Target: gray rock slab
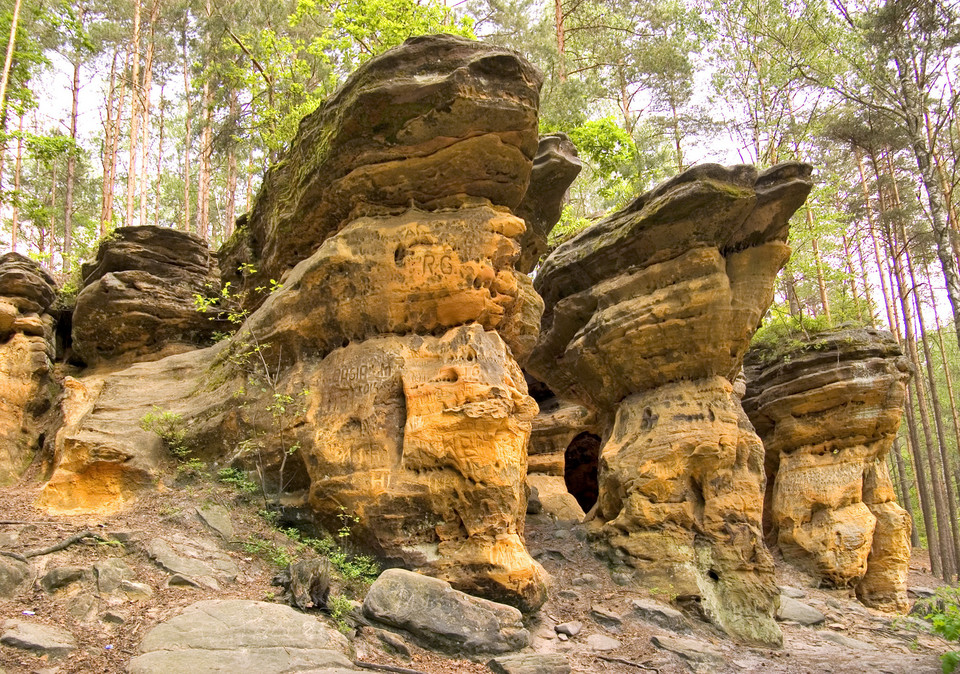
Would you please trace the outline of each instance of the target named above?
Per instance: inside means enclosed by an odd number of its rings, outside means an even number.
[[[570,674],[571,666],[564,655],[553,653],[548,654],[521,654],[502,656],[494,658],[487,663],[489,668],[496,674]]]
[[[589,648],[594,651],[611,651],[621,647],[621,642],[614,638],[600,634],[591,634],[586,639],[586,643]]]
[[[777,620],[782,621],[790,621],[798,623],[805,626],[810,626],[822,623],[825,619],[825,615],[814,607],[787,596],[781,594],[780,601],[780,606],[777,612]]]
[[[228,510],[222,506],[215,504],[200,506],[196,508],[197,515],[201,522],[225,541],[232,541],[235,537],[235,531]]]
[[[820,638],[824,640],[852,650],[876,651],[877,647],[872,644],[831,631],[824,630],[819,632]]]
[[[155,563],[170,574],[177,574],[193,580],[198,584],[218,591],[220,582],[234,582],[239,572],[238,567],[231,557],[223,552],[212,540],[200,537],[189,538],[181,535],[174,535],[169,537],[157,537],[144,542],[145,551]]]
[[[415,637],[433,646],[449,651],[475,653],[502,653],[521,649],[529,644],[530,634],[523,626],[522,614],[515,608],[469,595],[453,589],[447,582],[401,569],[391,569],[384,572],[370,587],[363,605],[363,613],[368,619],[408,631]]]
[[[74,583],[82,581],[89,576],[88,570],[81,567],[73,566],[66,566],[52,568],[43,575],[40,580],[40,584],[46,593],[51,593],[64,588]]]
[[[578,635],[582,631],[583,625],[581,621],[571,621],[559,624],[554,627],[557,634],[562,634],[570,637]]]
[[[346,655],[350,647],[345,637],[334,629],[313,617],[302,614],[287,606],[248,600],[210,600],[193,603],[183,613],[151,629],[140,644],[140,654],[129,662],[129,674],[169,674],[173,672],[256,672],[260,674],[287,672],[339,670],[355,671]]]
[[[681,612],[663,603],[648,599],[632,599],[631,604],[634,614],[642,620],[649,622],[671,631],[687,631],[688,623]]]
[[[0,598],[9,599],[14,597],[32,583],[36,575],[32,567],[28,564],[0,554]]]
[[[623,622],[623,617],[619,614],[611,610],[601,606],[593,606],[591,609],[591,618],[598,624],[611,631],[619,632]]]
[[[651,638],[651,642],[656,646],[664,650],[671,652],[692,663],[711,665],[719,665],[725,662],[723,654],[708,643],[697,640],[686,638],[657,635]]]
[[[112,558],[93,564],[93,574],[96,579],[98,591],[102,594],[109,594],[118,591],[123,581],[128,581],[133,579],[134,573],[132,569],[122,560],[118,558]]]
[[[801,599],[806,596],[806,592],[802,589],[791,586],[780,586],[779,588],[782,595],[795,599]]]
[[[33,652],[40,656],[46,656],[50,659],[55,660],[64,657],[76,648],[76,642],[72,634],[62,629],[45,625],[19,620],[7,620],[2,625],[3,632],[0,636],[0,643],[12,647]]]

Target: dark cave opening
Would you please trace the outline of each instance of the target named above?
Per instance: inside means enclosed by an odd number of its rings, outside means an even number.
[[[601,445],[600,437],[591,433],[585,432],[576,436],[570,443],[565,451],[565,460],[564,477],[567,490],[576,498],[584,512],[588,512],[596,503],[598,496],[598,462]]]

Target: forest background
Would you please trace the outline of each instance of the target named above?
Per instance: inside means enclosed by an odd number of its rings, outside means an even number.
[[[75,294],[79,264],[117,226],[152,224],[195,232],[216,248],[233,232],[235,219],[250,206],[266,167],[279,156],[303,116],[316,109],[360,63],[414,35],[441,31],[484,39],[517,50],[544,70],[540,131],[565,131],[575,143],[586,168],[571,190],[554,239],[570,235],[660,181],[700,162],[773,164],[795,158],[815,165],[816,188],[791,229],[793,257],[778,279],[777,299],[756,339],[783,348],[802,333],[850,323],[893,331],[915,369],[903,428],[888,461],[899,496],[914,521],[914,544],[929,548],[933,573],[955,580],[960,566],[960,475],[958,395],[960,379],[960,228],[958,196],[960,137],[960,6],[944,0],[460,0],[202,0],[1,0],[0,37],[4,58],[0,90],[0,250],[14,249],[43,263]]]

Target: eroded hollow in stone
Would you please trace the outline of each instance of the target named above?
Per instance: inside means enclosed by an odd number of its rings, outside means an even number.
[[[597,475],[599,455],[602,443],[600,437],[592,433],[584,432],[576,436],[570,443],[565,451],[564,478],[567,489],[576,499],[584,512],[589,512],[596,502],[598,497],[598,482]]]

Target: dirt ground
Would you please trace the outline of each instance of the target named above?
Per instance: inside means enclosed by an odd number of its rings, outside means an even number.
[[[270,583],[279,568],[245,548],[242,541],[259,538],[293,550],[296,544],[260,517],[257,500],[211,480],[198,480],[146,495],[123,512],[105,517],[51,517],[33,506],[40,488],[35,485],[0,488],[0,549],[17,553],[48,547],[86,529],[108,540],[118,533],[135,541],[124,545],[87,540],[54,553],[31,558],[40,578],[49,569],[65,566],[88,567],[109,557],[121,557],[134,571],[136,581],[149,584],[155,593],[146,600],[100,598],[95,617],[84,622],[68,612],[80,589],[77,583],[52,595],[42,591],[38,582],[14,600],[0,601],[0,620],[16,618],[62,627],[75,635],[79,647],[66,659],[52,664],[24,651],[0,646],[0,671],[15,673],[123,672],[146,631],[198,600],[235,598],[275,601],[282,590]],[[529,549],[551,576],[550,600],[529,622],[533,651],[564,653],[575,672],[680,674],[691,670],[678,656],[655,647],[650,637],[667,632],[631,615],[630,599],[653,596],[643,588],[615,585],[606,566],[593,555],[578,526],[553,521],[548,515],[529,516],[526,531]],[[828,615],[825,626],[813,628],[784,624],[784,648],[775,650],[751,648],[735,644],[708,623],[691,617],[692,633],[681,635],[707,642],[724,653],[729,665],[698,670],[714,672],[781,672],[785,674],[840,672],[881,672],[918,674],[939,671],[938,655],[950,647],[943,641],[920,630],[912,623],[866,609],[851,599],[851,591],[812,589],[810,579],[780,563],[778,582],[805,590],[804,600]],[[195,515],[196,505],[216,503],[229,509],[236,531],[236,541],[224,546],[241,570],[237,582],[224,585],[220,591],[167,585],[168,575],[148,559],[136,541],[175,532],[198,537],[211,535]],[[408,639],[409,658],[393,653],[369,626],[352,635],[356,660],[431,674],[489,672],[483,658],[479,662],[443,656],[417,647]],[[937,586],[924,553],[918,550],[911,565],[910,585],[932,588]],[[558,639],[552,626],[569,620],[584,623],[582,633],[566,641]],[[587,644],[590,635],[614,637],[621,645],[609,651],[595,651]],[[601,624],[591,612],[598,608],[621,616],[620,624]],[[866,646],[851,647],[823,639],[825,632],[840,634]]]

